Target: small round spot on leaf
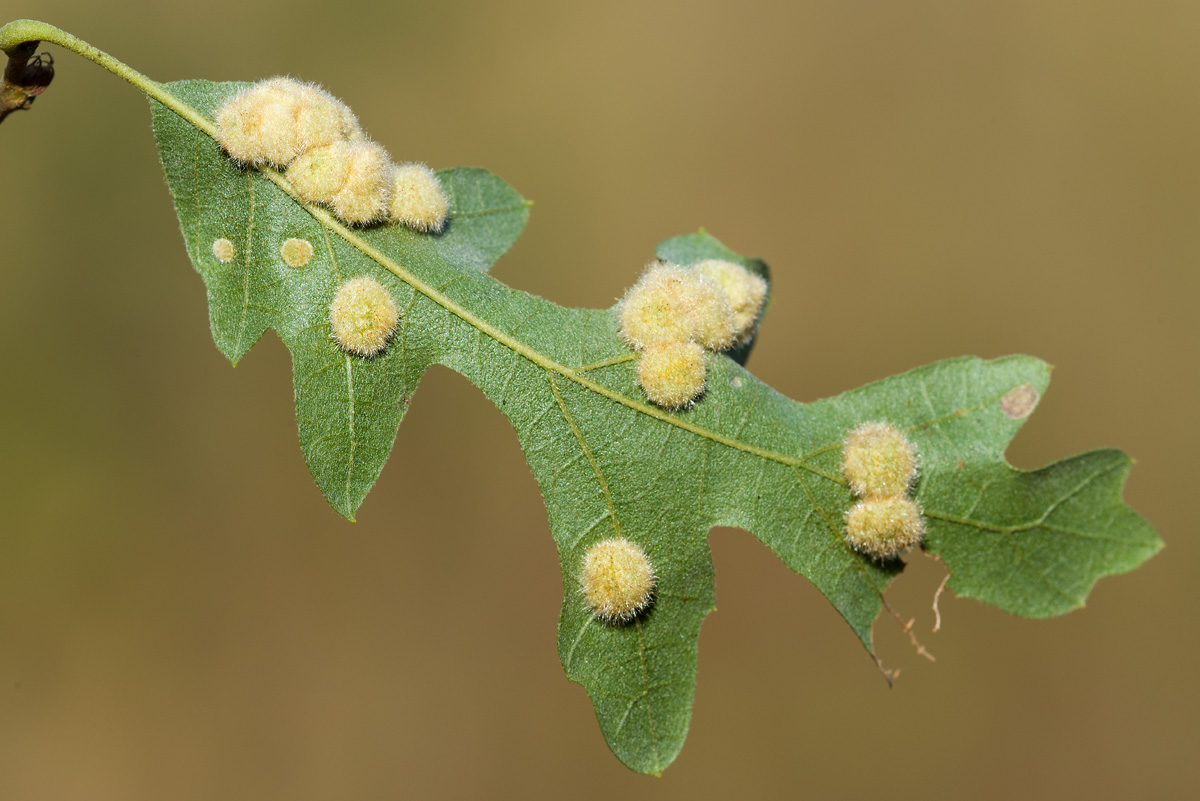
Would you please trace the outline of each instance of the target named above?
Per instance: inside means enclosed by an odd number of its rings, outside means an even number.
[[[895,496],[906,493],[917,475],[917,452],[904,433],[889,422],[868,422],[851,431],[845,442],[842,471],[856,495],[867,498]]]
[[[377,354],[384,348],[399,322],[399,310],[390,294],[379,282],[369,276],[361,276],[343,284],[329,308],[329,315],[334,339],[346,351],[352,354],[368,357]]]
[[[864,499],[851,508],[846,517],[845,539],[855,550],[881,561],[896,557],[919,544],[925,534],[925,526],[920,507],[910,498],[902,496]]]
[[[1017,420],[1027,417],[1033,410],[1040,398],[1038,391],[1032,384],[1026,383],[1014,388],[1002,396],[1000,403],[1003,414],[1010,419]]]
[[[595,618],[611,624],[627,623],[651,604],[655,585],[655,571],[644,552],[638,545],[623,538],[611,538],[592,546],[585,555],[580,580],[580,589],[586,604]]]
[[[638,365],[638,380],[648,399],[659,406],[668,409],[680,409],[692,403],[704,391],[707,368],[704,349],[694,341],[679,342],[664,342],[647,349],[640,358]]]
[[[295,238],[288,238],[283,244],[280,251],[282,259],[289,267],[300,268],[308,265],[312,260],[314,253],[314,249],[311,243],[307,240]]]
[[[227,264],[233,261],[237,253],[237,249],[233,242],[225,238],[219,238],[213,242],[212,251],[215,258],[222,264]]]

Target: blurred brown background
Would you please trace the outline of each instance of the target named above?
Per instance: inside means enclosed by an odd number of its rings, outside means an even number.
[[[929,633],[938,566],[919,557],[888,596],[939,659],[924,663],[889,618],[875,626],[882,657],[904,673],[892,691],[822,597],[743,531],[713,532],[720,609],[704,625],[692,736],[662,780],[632,775],[607,752],[583,689],[564,680],[553,639],[561,586],[541,500],[506,420],[460,377],[438,368],[425,377],[384,474],[353,525],[330,512],[307,474],[295,436],[288,355],[272,333],[233,371],[209,341],[204,288],[188,263],[154,150],[145,99],[105,71],[55,47],[59,77],[35,107],[0,126],[0,415],[0,799],[770,798],[799,796],[949,799],[1190,797],[1200,733],[1197,681],[1197,263],[1200,252],[1200,5],[1193,0],[719,3],[263,3],[211,0],[167,11],[160,2],[4,1],[0,18],[37,17],[61,26],[157,78],[255,79],[283,72],[321,82],[350,103],[396,158],[490,167],[537,204],[524,238],[494,271],[502,280],[568,305],[607,306],[631,283],[659,240],[704,226],[736,250],[767,259],[775,272],[775,301],[750,368],[789,397],[814,400],[945,356],[1031,352],[1058,365],[1051,390],[1009,453],[1027,468],[1094,447],[1119,446],[1139,459],[1125,497],[1157,526],[1169,547],[1138,573],[1100,581],[1086,610],[1049,621],[1024,621],[968,600],[943,599],[944,630]]]

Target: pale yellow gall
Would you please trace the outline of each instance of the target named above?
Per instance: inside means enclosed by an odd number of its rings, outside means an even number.
[[[297,103],[295,123],[298,153],[339,140],[357,141],[363,139],[364,135],[356,116],[347,105],[315,84],[301,83],[292,81]]]
[[[288,238],[282,245],[280,251],[281,257],[288,266],[295,268],[300,268],[308,265],[312,260],[314,253],[314,248],[310,242],[304,239]]]
[[[750,338],[767,293],[767,282],[762,277],[751,272],[741,265],[728,261],[712,259],[701,262],[693,267],[696,271],[714,281],[723,291],[732,310],[735,341],[742,342]]]
[[[306,150],[340,140],[361,138],[361,130],[355,117],[346,105],[318,87],[288,78],[272,78],[250,86],[224,102],[216,114],[218,143],[237,161],[256,166],[267,164],[284,167]]]
[[[263,82],[246,88],[223,103],[216,113],[217,140],[233,159],[246,164],[259,165],[268,162],[268,151],[275,151],[274,144],[281,136],[288,136],[290,109],[294,103],[288,90],[270,82]]]
[[[367,276],[361,276],[347,282],[341,286],[329,307],[329,315],[333,337],[344,350],[352,354],[369,357],[379,353],[386,345],[399,321],[399,311],[389,292],[376,280]]]
[[[655,587],[655,571],[642,549],[637,545],[623,538],[611,538],[592,546],[585,555],[580,580],[580,590],[586,603],[594,617],[610,624],[627,623],[650,605]]]
[[[309,150],[296,159],[287,170],[287,177],[297,195],[304,201],[328,205],[340,220],[351,224],[365,224],[377,221],[385,216],[390,204],[393,187],[391,162],[386,151],[376,143],[363,140],[354,142],[340,141]]]
[[[396,166],[394,170],[394,189],[388,219],[421,232],[440,233],[444,227],[449,207],[449,201],[436,174],[424,164],[409,163]]]
[[[618,312],[621,334],[626,343],[636,350],[644,350],[661,343],[695,341],[705,348],[716,351],[730,347],[734,338],[733,316],[728,302],[717,284],[699,273],[672,264],[652,263],[620,302]]]
[[[900,495],[891,497],[869,498],[860,501],[847,513],[845,537],[849,545],[856,550],[880,561],[896,557],[919,544],[925,534],[925,527],[920,508],[916,502],[906,496]]]
[[[693,402],[704,391],[706,376],[706,363],[705,350],[694,341],[660,343],[646,350],[638,361],[638,381],[649,400],[660,407],[673,410],[682,408]]]
[[[858,427],[849,434],[845,442],[842,471],[854,493],[865,498],[887,497],[906,493],[915,479],[918,465],[916,450],[906,436],[895,426],[886,422],[869,422]]]
[[[222,264],[227,264],[233,261],[237,253],[237,249],[233,242],[225,238],[220,238],[215,240],[212,246],[212,251],[215,258]]]

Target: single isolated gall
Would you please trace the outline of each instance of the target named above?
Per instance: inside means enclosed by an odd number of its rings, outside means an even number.
[[[312,260],[314,253],[314,248],[310,242],[303,239],[289,238],[282,244],[280,253],[283,260],[289,267],[300,268],[308,265]]]
[[[361,138],[362,134],[356,118],[347,106],[318,87],[291,79],[279,77],[259,82],[225,101],[216,114],[217,138],[222,147],[237,161],[254,166],[269,164],[282,168],[307,150],[340,140]]]
[[[424,164],[409,163],[396,166],[394,170],[394,181],[393,194],[389,212],[389,219],[420,232],[440,233],[444,227],[449,207],[449,202],[436,173]]]
[[[896,426],[886,422],[868,422],[853,430],[847,438],[844,446],[843,473],[854,493],[863,498],[879,498],[905,494],[915,479],[917,471],[917,453],[910,441]]]
[[[236,247],[233,242],[225,238],[220,238],[214,241],[212,248],[213,255],[220,263],[225,264],[232,262],[235,257],[237,252]]]
[[[854,549],[880,561],[896,557],[919,544],[925,532],[925,527],[920,508],[915,501],[902,494],[894,497],[868,498],[860,501],[847,513],[845,539]]]
[[[343,284],[329,308],[329,314],[333,337],[345,352],[370,358],[384,348],[399,322],[399,311],[389,292],[376,280],[367,276],[361,276]]]
[[[653,346],[646,350],[639,359],[637,371],[639,384],[650,401],[661,407],[673,410],[682,408],[693,402],[704,391],[707,371],[705,350],[694,341],[664,342]]]
[[[692,339],[706,349],[717,351],[728,348],[734,341],[733,314],[728,301],[716,283],[696,272],[673,264],[652,263],[620,302],[618,312],[621,334],[626,343],[635,350],[644,351],[656,345],[668,342],[681,343]]]
[[[368,224],[386,216],[392,197],[393,186],[392,167],[387,151],[375,142],[363,141],[339,141],[309,150],[297,158],[287,170],[287,178],[298,196],[306,202],[328,205],[338,218],[349,224]]]
[[[732,310],[735,342],[744,342],[750,338],[767,293],[767,282],[762,277],[751,272],[741,265],[729,261],[710,259],[695,265],[693,269],[716,283],[724,293]]]
[[[651,604],[655,584],[655,571],[640,546],[622,538],[611,538],[592,546],[585,555],[580,580],[580,589],[586,603],[595,618],[611,624],[627,623]]]

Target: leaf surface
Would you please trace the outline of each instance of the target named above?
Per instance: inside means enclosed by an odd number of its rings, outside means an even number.
[[[209,136],[157,102],[153,104],[155,135],[190,257],[208,289],[213,337],[227,357],[237,361],[268,328],[274,328],[292,353],[299,437],[312,474],[334,509],[352,517],[387,459],[409,399],[428,366],[441,363],[467,376],[510,419],[544,498],[561,563],[564,594],[558,629],[559,654],[568,676],[586,687],[609,745],[623,762],[639,772],[660,773],[680,751],[690,721],[701,622],[714,607],[713,570],[707,539],[713,525],[746,528],[827,597],[868,650],[883,591],[903,564],[874,562],[849,549],[841,535],[843,517],[854,501],[840,473],[841,444],[848,430],[867,420],[888,420],[910,432],[923,464],[915,494],[930,523],[926,549],[947,561],[954,589],[1023,615],[1046,616],[1078,606],[1097,577],[1132,569],[1160,546],[1156,535],[1119,497],[1129,459],[1112,450],[1088,454],[1032,472],[1017,471],[1004,461],[1004,449],[1047,387],[1049,367],[1026,355],[988,361],[967,357],[934,364],[811,404],[794,403],[755,378],[733,357],[710,355],[708,389],[694,407],[676,414],[648,404],[636,382],[635,361],[618,336],[614,310],[569,309],[506,286],[485,273],[520,233],[529,211],[518,194],[485,170],[463,169],[440,172],[452,199],[451,219],[443,236],[420,235],[392,225],[355,230],[294,199],[278,174],[236,168]],[[591,545],[617,535],[640,543],[657,571],[657,591],[651,608],[628,625],[607,625],[592,618],[578,590],[582,557]],[[343,280],[369,273],[389,289],[403,312],[398,331],[384,352],[370,360],[344,354],[331,339],[327,307]],[[767,276],[766,265],[732,253],[711,236],[699,232],[661,244],[657,256],[689,265],[707,258],[731,258]],[[167,85],[170,92],[211,120],[221,101],[245,85],[186,81]],[[285,265],[279,251],[286,238],[302,238],[314,245],[314,260],[302,269]],[[238,252],[228,264],[217,260],[212,245],[224,237]]]

